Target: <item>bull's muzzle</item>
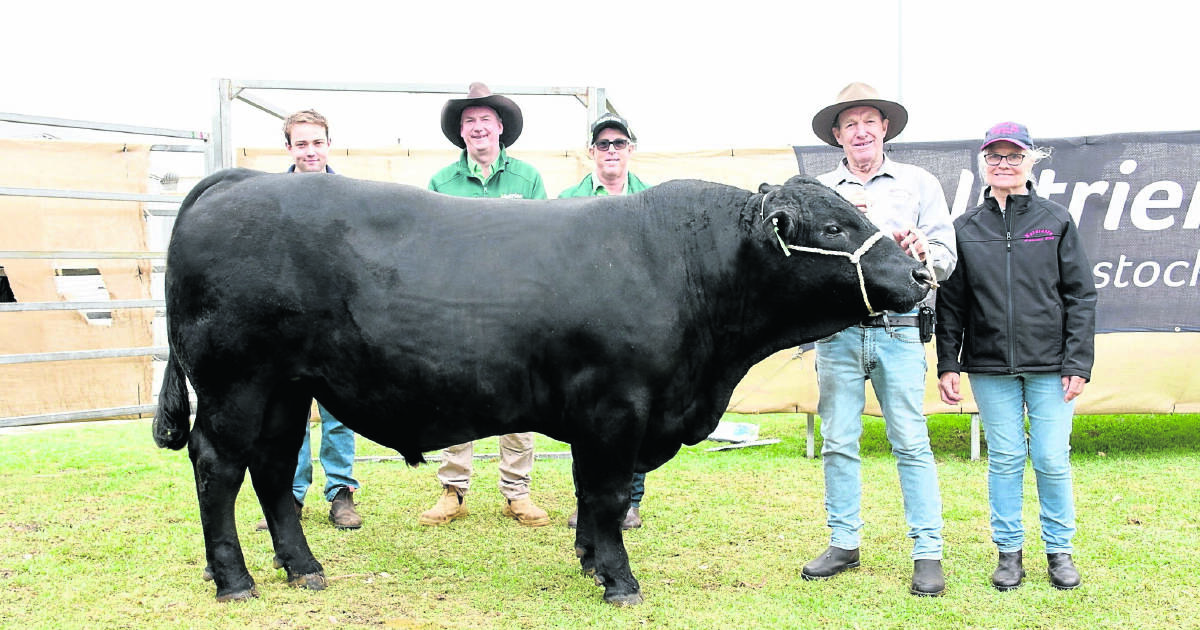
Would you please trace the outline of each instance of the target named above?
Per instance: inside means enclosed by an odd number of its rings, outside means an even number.
[[[929,289],[935,289],[939,286],[932,271],[928,265],[914,270],[912,274],[914,280],[917,284],[924,285]]]

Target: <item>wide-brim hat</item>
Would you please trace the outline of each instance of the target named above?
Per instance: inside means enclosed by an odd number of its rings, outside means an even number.
[[[813,117],[812,126],[815,135],[827,144],[836,147],[841,147],[834,136],[832,131],[841,112],[852,107],[863,106],[871,106],[879,110],[888,121],[888,130],[884,138],[885,143],[899,134],[907,124],[908,112],[903,106],[896,102],[880,98],[878,92],[872,87],[862,82],[854,82],[842,89],[835,103],[822,109]]]
[[[474,106],[486,106],[496,111],[504,129],[500,137],[500,142],[507,147],[512,146],[520,135],[523,128],[523,115],[518,105],[510,99],[501,95],[492,94],[489,88],[481,82],[470,83],[467,97],[448,100],[442,109],[441,125],[444,135],[454,144],[460,148],[466,148],[465,142],[461,136],[461,120],[463,109]]]

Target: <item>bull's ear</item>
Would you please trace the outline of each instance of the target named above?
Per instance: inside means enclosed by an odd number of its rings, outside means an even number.
[[[782,209],[773,211],[766,215],[763,225],[774,239],[774,230],[787,242],[792,243],[796,241],[800,227],[800,222],[796,214],[785,209]]]
[[[761,183],[758,190],[759,194],[765,194],[778,190],[783,186],[777,185],[773,185],[765,183]]]

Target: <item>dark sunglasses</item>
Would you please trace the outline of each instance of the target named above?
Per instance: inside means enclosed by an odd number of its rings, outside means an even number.
[[[623,150],[632,143],[628,139],[620,138],[622,139],[608,140],[600,140],[593,143],[593,146],[601,151],[608,151],[611,147],[616,150]]]

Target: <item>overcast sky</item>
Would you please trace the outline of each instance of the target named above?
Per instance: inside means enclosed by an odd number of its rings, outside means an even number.
[[[1199,128],[1200,94],[1196,72],[1198,5],[1152,0],[1129,3],[1066,1],[861,0],[857,2],[676,2],[328,3],[264,3],[209,0],[199,3],[119,2],[78,4],[51,1],[11,3],[4,9],[5,34],[0,40],[0,112],[210,131],[216,78],[457,84],[480,80],[495,86],[600,86],[631,124],[645,151],[818,145],[810,127],[812,115],[850,81],[863,80],[908,106],[911,121],[898,142],[978,138],[989,124],[1010,118],[1028,124],[1035,139],[1131,131],[1173,131]],[[331,116],[334,145],[451,148],[438,130],[437,113],[447,97],[343,96],[326,93],[261,92],[263,99],[287,108],[315,107]],[[586,110],[569,97],[520,97],[527,124],[518,148],[568,148],[581,144]],[[239,103],[234,109],[236,146],[277,146],[281,141],[277,120]],[[0,135],[21,135],[23,131],[4,124]]]

